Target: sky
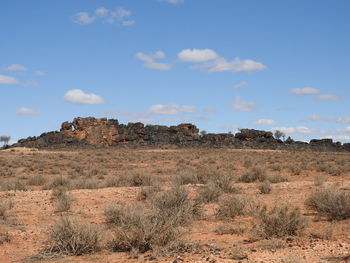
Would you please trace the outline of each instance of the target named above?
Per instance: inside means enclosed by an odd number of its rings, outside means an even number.
[[[100,0],[62,0],[58,1],[36,0],[0,0],[0,89],[2,97],[0,105],[0,135],[10,136],[12,141],[59,129],[62,122],[71,121],[76,117],[104,117],[118,119],[120,123],[139,122],[149,124],[174,125],[191,122],[201,130],[218,133],[235,132],[240,128],[249,128],[272,131],[281,130],[296,140],[308,141],[312,138],[332,138],[336,141],[350,142],[350,1],[346,0]]]

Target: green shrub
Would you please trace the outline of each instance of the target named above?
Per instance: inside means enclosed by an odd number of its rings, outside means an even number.
[[[48,252],[53,253],[80,256],[78,255],[89,254],[101,250],[101,231],[99,227],[95,225],[89,224],[83,224],[80,222],[70,219],[66,217],[62,217],[59,223],[55,225],[50,234],[49,239],[49,245]]]
[[[318,190],[309,196],[305,202],[306,206],[313,210],[317,211],[321,216],[326,216],[330,220],[341,220],[350,218],[350,193],[346,192],[338,191],[332,188],[328,188],[324,189]]]

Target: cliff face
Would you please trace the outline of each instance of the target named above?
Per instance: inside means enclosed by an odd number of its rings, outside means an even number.
[[[274,138],[271,132],[248,129],[242,129],[234,135],[226,133],[222,134],[209,134],[199,135],[199,130],[195,125],[188,123],[175,126],[147,125],[140,123],[119,124],[117,120],[112,119],[87,117],[89,118],[76,118],[71,122],[66,122],[62,123],[60,131],[45,133],[37,137],[30,137],[18,141],[13,147],[29,147],[44,148],[48,147],[87,146],[119,146],[124,145],[133,147],[146,146],[154,146],[158,147],[174,145],[180,147],[197,147],[201,146],[216,147],[248,148],[267,149],[313,150],[318,151],[350,151],[350,144],[334,143],[331,139],[311,140],[310,143],[300,142],[296,142],[290,138],[283,142]]]

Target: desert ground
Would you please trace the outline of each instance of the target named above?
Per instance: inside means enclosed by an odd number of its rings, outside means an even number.
[[[260,262],[350,262],[350,153],[297,152],[262,150],[210,149],[128,149],[116,148],[94,149],[66,149],[44,150],[21,148],[0,150],[0,262]]]

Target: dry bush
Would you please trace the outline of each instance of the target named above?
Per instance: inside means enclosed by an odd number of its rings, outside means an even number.
[[[38,175],[31,176],[28,181],[28,185],[35,186],[41,186],[45,184],[46,180],[41,174],[36,174]]]
[[[327,188],[318,190],[309,196],[305,202],[305,205],[311,209],[317,211],[319,215],[328,217],[329,220],[342,220],[350,218],[350,192],[340,191],[333,188]]]
[[[267,177],[267,180],[272,183],[288,182],[288,178],[280,174],[273,174],[275,175],[271,175]]]
[[[140,201],[145,201],[145,200],[153,198],[155,194],[161,190],[162,189],[158,186],[148,186],[146,187],[141,187],[141,189],[137,197],[137,200]]]
[[[233,179],[231,175],[225,174],[215,174],[217,175],[213,176],[209,179],[209,183],[213,183],[216,187],[222,190],[222,192],[227,193],[235,193],[239,190],[232,186]]]
[[[15,180],[12,180],[2,184],[0,188],[1,188],[2,191],[27,191],[27,186],[19,180],[17,179],[13,179]]]
[[[266,174],[265,170],[260,167],[256,167],[252,168],[247,171],[243,172],[243,173],[239,179],[240,183],[241,182],[249,183],[257,181],[263,182],[262,181],[266,180]]]
[[[258,187],[259,190],[261,194],[270,194],[272,190],[272,188],[271,183],[267,180],[263,181],[265,182],[259,184]]]
[[[86,179],[82,178],[83,179],[76,180],[73,185],[72,188],[73,189],[95,189],[99,188],[99,184],[97,179],[93,178]]]
[[[174,184],[177,185],[197,184],[199,183],[199,179],[196,173],[192,171],[188,170],[184,170],[186,171],[180,171],[176,176],[174,179]]]
[[[238,235],[242,235],[244,233],[245,229],[239,226],[234,226],[227,224],[222,224],[217,227],[216,226],[215,232],[220,235],[228,234],[233,235],[233,234]]]
[[[133,250],[141,253],[150,250],[160,249],[165,249],[177,243],[180,234],[177,225],[177,220],[173,217],[166,217],[165,215],[158,212],[148,211],[141,205],[134,204],[130,206],[124,207],[120,205],[113,205],[106,208],[105,213],[108,222],[111,226],[114,233],[114,238],[110,245],[113,251],[129,251]]]
[[[44,190],[48,190],[56,188],[61,187],[68,189],[70,189],[71,185],[71,183],[69,179],[68,178],[61,175],[54,177],[49,183],[45,184],[43,188]]]
[[[101,249],[101,237],[102,231],[98,226],[90,224],[83,224],[80,222],[71,219],[67,217],[62,217],[59,223],[54,226],[51,232],[49,238],[49,247],[46,252],[57,254],[74,255],[78,256],[80,255],[93,253]]]
[[[243,197],[235,196],[227,196],[219,200],[218,204],[218,208],[216,210],[216,217],[220,219],[232,219],[237,216],[244,215],[248,213],[248,205],[250,201],[249,199]]]
[[[70,208],[73,201],[73,198],[67,193],[66,189],[62,187],[57,187],[59,188],[55,188],[52,192],[52,196],[56,201],[56,212],[64,212],[69,211]]]
[[[181,187],[174,187],[166,191],[165,191],[158,196],[153,199],[152,202],[153,208],[160,214],[165,217],[173,218],[174,222],[180,225],[183,225],[191,222],[194,217],[199,217],[201,213],[200,205],[198,203],[194,203],[189,200],[187,191]]]
[[[201,202],[206,203],[216,202],[223,193],[222,189],[213,183],[208,183],[208,184],[198,189],[198,197]]]
[[[257,224],[253,226],[253,231],[260,237],[269,239],[270,238],[277,238],[287,236],[294,236],[299,234],[305,228],[307,224],[307,220],[303,216],[298,208],[290,208],[290,206],[283,205],[285,206],[276,206],[269,210],[265,207],[261,209],[257,216]]]

